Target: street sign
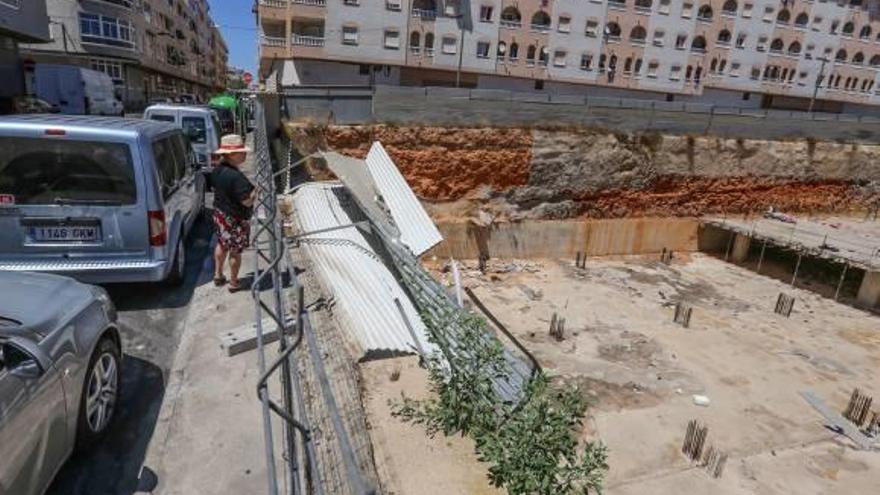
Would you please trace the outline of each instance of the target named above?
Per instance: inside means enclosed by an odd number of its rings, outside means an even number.
[[[253,77],[251,73],[247,72],[245,72],[242,77],[243,81],[246,85],[250,85],[253,80]]]

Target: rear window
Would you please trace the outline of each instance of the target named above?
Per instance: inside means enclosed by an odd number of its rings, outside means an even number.
[[[75,203],[99,203],[132,204],[136,202],[136,187],[130,149],[127,144],[42,138],[0,137],[0,194],[14,195],[15,203],[37,205]]]
[[[207,137],[207,132],[205,119],[201,117],[182,117],[182,127],[186,135],[189,137],[191,142],[195,144],[205,144]]]
[[[173,115],[151,114],[150,116],[150,120],[164,122],[168,122],[173,123],[175,122],[175,118]]]

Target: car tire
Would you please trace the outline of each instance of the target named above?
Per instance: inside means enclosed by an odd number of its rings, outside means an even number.
[[[171,286],[177,287],[183,284],[185,276],[185,253],[184,236],[182,231],[179,236],[173,259],[172,267],[166,280],[166,283]]]
[[[112,338],[104,336],[99,342],[92,354],[86,371],[80,403],[76,439],[76,450],[82,450],[88,448],[105,435],[117,409],[119,394],[121,351]]]

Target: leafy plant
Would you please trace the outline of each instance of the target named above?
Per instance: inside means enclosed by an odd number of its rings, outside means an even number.
[[[420,401],[405,397],[393,404],[393,414],[409,422],[424,425],[431,436],[441,431],[444,435],[469,434],[474,438],[479,459],[489,464],[489,479],[495,486],[504,487],[512,494],[559,494],[592,491],[600,492],[607,467],[607,449],[600,443],[586,443],[580,451],[576,433],[585,415],[586,407],[582,394],[574,387],[554,385],[544,373],[538,373],[527,383],[519,406],[503,403],[494,386],[495,380],[506,376],[506,366],[503,345],[487,331],[485,321],[473,315],[457,313],[458,330],[454,344],[459,351],[432,356],[427,361],[433,397]],[[441,349],[449,349],[452,344],[443,337],[449,327],[430,314],[424,314],[423,319],[428,326],[433,339]]]

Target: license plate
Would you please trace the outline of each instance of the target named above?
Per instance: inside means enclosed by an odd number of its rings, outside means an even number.
[[[32,242],[51,243],[59,242],[80,243],[96,242],[100,239],[99,228],[96,226],[32,226],[28,228],[28,237]]]

